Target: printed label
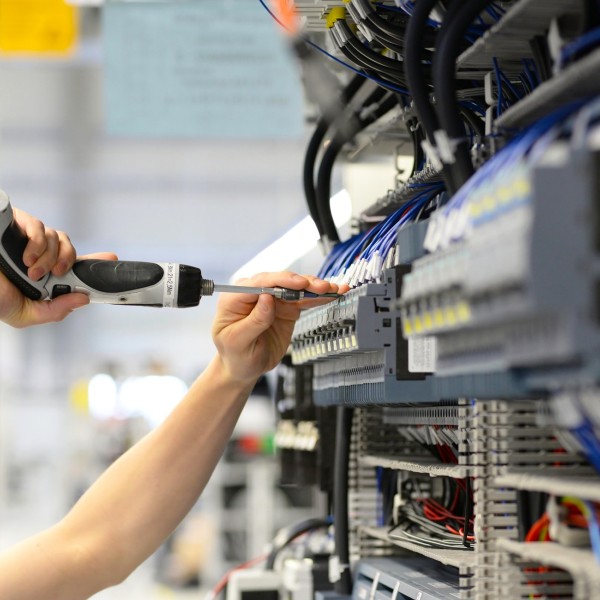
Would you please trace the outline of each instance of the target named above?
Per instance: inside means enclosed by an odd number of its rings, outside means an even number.
[[[164,266],[165,272],[165,276],[163,292],[163,306],[172,308],[177,306],[179,275],[179,271],[178,264],[174,263],[166,263]]]
[[[437,343],[435,337],[424,337],[422,338],[411,338],[408,342],[408,366],[409,372],[416,373],[430,373],[435,372],[437,355]]]

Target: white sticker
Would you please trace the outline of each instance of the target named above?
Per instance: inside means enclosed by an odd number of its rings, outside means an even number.
[[[437,341],[435,337],[423,337],[421,338],[410,338],[408,341],[408,368],[410,373],[434,373],[436,368],[437,348]]]
[[[163,291],[163,307],[173,308],[177,306],[179,279],[179,269],[177,263],[166,263],[163,267],[165,271],[165,275]]]

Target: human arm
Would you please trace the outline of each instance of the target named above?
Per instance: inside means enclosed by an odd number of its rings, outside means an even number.
[[[15,208],[13,212],[15,220],[30,240],[24,251],[23,260],[28,269],[29,278],[36,281],[50,272],[58,276],[65,274],[72,266],[76,257],[76,252],[68,236],[63,232],[47,227],[39,220],[25,212]],[[29,326],[61,321],[72,311],[89,303],[89,299],[85,294],[75,293],[64,295],[50,301],[33,301],[26,297],[0,272],[0,320],[16,328],[23,328]],[[113,254],[97,254],[96,258],[114,258]]]
[[[277,364],[288,347],[294,324],[300,312],[300,304],[306,307],[322,302],[315,299],[291,304],[265,295],[225,294],[220,297],[212,334],[219,352],[166,420],[121,457],[102,475],[59,524],[22,543],[0,559],[0,597],[9,600],[80,600],[121,581],[154,551],[187,514],[204,488],[224,449],[246,400],[259,376]],[[315,279],[282,273],[260,275],[243,283],[268,287],[277,285],[297,289],[307,289],[319,293],[337,291],[337,287]]]

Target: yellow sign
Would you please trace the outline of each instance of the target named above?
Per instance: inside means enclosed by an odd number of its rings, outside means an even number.
[[[73,50],[77,40],[78,24],[76,8],[67,4],[64,0],[0,0],[0,52],[14,54],[66,54]]]

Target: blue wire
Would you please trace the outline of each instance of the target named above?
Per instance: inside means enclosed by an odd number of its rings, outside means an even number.
[[[594,468],[600,473],[600,442],[596,436],[592,426],[587,422],[585,420],[583,424],[571,430],[583,448],[587,458]]]
[[[499,66],[496,57],[492,58],[493,64],[497,86],[497,117],[501,116],[502,108],[502,83],[501,79]]]
[[[485,116],[486,111],[485,110],[485,109],[475,102],[473,101],[467,100],[463,100],[459,102],[460,106],[466,107],[483,116]]]
[[[306,38],[305,43],[317,50],[329,58],[355,73],[375,82],[379,85],[389,90],[398,92],[398,93],[409,96],[408,90],[394,85],[381,79],[370,75],[356,68],[326,51],[326,50],[310,40]],[[274,20],[283,28],[287,30],[285,25],[271,10],[267,5],[264,0],[258,0],[263,7]]]
[[[597,517],[595,505],[588,501],[584,501],[589,513],[587,516],[590,539],[593,552],[597,562],[600,563],[600,524]]]
[[[516,98],[520,98],[522,97],[517,91],[512,84],[509,79],[504,73],[501,69],[499,71],[502,81],[504,81],[506,85],[511,92]]]
[[[600,44],[600,26],[587,32],[564,47],[561,52],[561,65],[567,62],[580,52],[596,44]]]

